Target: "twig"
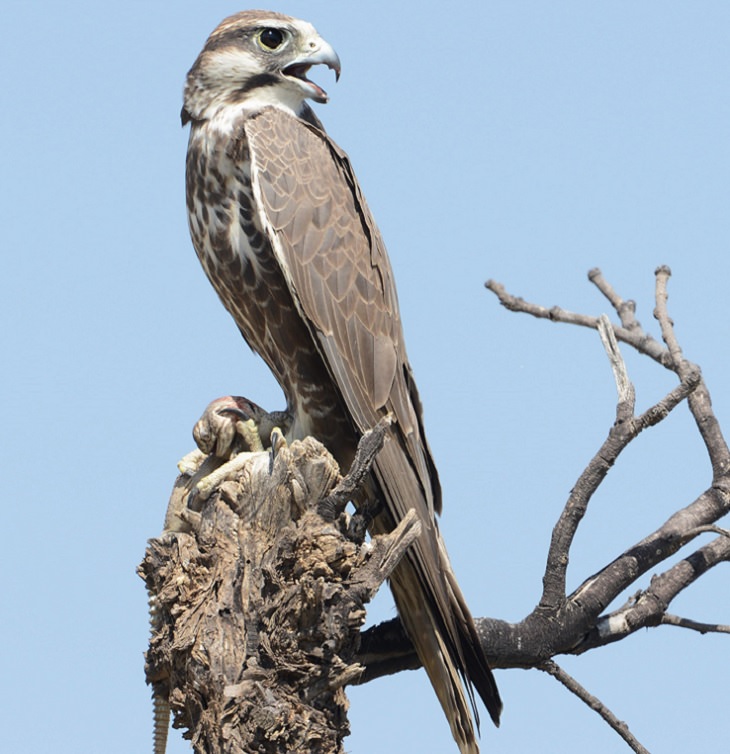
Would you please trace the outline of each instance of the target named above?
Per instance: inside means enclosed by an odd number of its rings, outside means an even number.
[[[704,533],[714,533],[726,537],[730,537],[730,530],[713,525],[703,525],[690,530],[685,535],[688,541],[698,535]]]
[[[606,298],[611,304],[618,315],[623,327],[629,330],[638,328],[641,329],[640,323],[635,319],[636,306],[635,302],[631,300],[626,301],[622,299],[604,277],[599,268],[593,268],[588,273],[588,278]]]
[[[712,408],[709,392],[702,381],[695,395],[689,400],[689,407],[710,457],[715,481],[727,475],[730,470],[730,452]],[[682,352],[675,335],[673,323],[668,313],[667,304],[668,296],[667,287],[671,272],[669,266],[661,266],[656,269],[656,303],[654,315],[659,322],[663,338],[670,356],[672,368],[680,378],[684,378],[690,369],[699,372],[699,368],[692,364],[682,357]]]
[[[377,454],[383,446],[387,429],[393,422],[393,416],[389,413],[371,429],[365,433],[358,444],[354,460],[346,476],[342,478],[330,494],[319,503],[319,513],[325,518],[333,520],[356,495],[357,490],[361,488]]]
[[[486,288],[494,293],[505,308],[512,311],[526,313],[536,317],[556,322],[576,325],[597,330],[598,318],[568,311],[556,306],[549,309],[523,300],[508,293],[502,284],[489,279],[485,284]],[[633,320],[627,321],[627,326],[614,326],[614,333],[619,341],[627,343],[639,352],[648,356],[666,368],[672,368],[671,358],[667,349],[660,343],[647,333]],[[599,270],[593,270],[594,276],[590,280],[597,284],[601,279]]]
[[[639,754],[650,754],[631,733],[626,723],[618,719],[604,703],[590,693],[578,682],[551,659],[538,665],[537,668],[547,673],[556,679],[566,688],[580,699],[603,718],[613,730],[617,732],[633,751]]]
[[[654,599],[663,606],[663,612],[675,597],[713,567],[730,559],[730,539],[722,535],[712,540],[675,564],[665,572],[654,577],[647,592]],[[637,605],[642,602],[639,598]]]
[[[528,302],[521,298],[513,296],[507,292],[503,285],[493,280],[488,280],[485,284],[486,288],[496,294],[501,304],[508,310],[530,314],[534,317],[596,329],[598,318],[569,311],[557,306],[549,308]]]
[[[613,326],[614,333],[619,342],[624,342],[668,369],[676,372],[681,378],[685,376],[684,372],[679,372],[672,353],[643,329],[630,313],[629,307],[603,278],[599,269],[593,269],[589,274],[589,278],[615,307],[622,322],[623,327]],[[710,457],[716,486],[722,485],[722,493],[730,495],[730,482],[726,479],[730,474],[730,451],[713,411],[710,396],[702,379],[689,400],[689,406]],[[546,308],[523,300],[508,293],[502,284],[489,279],[484,286],[496,295],[503,306],[512,311],[526,313],[539,318],[596,329],[598,325],[598,318],[571,312],[558,307]],[[671,343],[674,336],[666,310],[666,286],[670,274],[669,268],[662,266],[656,270],[658,295],[664,299],[656,304],[655,311],[660,316],[665,317],[664,327]],[[699,368],[690,362],[680,358],[681,369],[695,369],[699,374]],[[681,357],[681,349],[677,347],[677,352]]]
[[[656,282],[655,296],[656,304],[654,311],[654,316],[659,322],[663,339],[671,356],[675,371],[679,372],[680,366],[683,359],[681,349],[674,333],[673,322],[668,314],[667,305],[668,296],[667,289],[668,281],[672,273],[668,266],[662,265],[655,270]]]
[[[726,633],[730,634],[730,625],[703,623],[671,614],[665,614],[662,618],[661,624],[685,628],[696,631],[702,634],[711,633]]]
[[[637,434],[644,429],[648,428],[655,425],[661,421],[675,408],[683,401],[691,396],[701,383],[701,377],[699,371],[693,370],[688,372],[686,378],[684,379],[663,398],[640,415],[636,420],[638,427]]]
[[[622,450],[630,440],[630,421],[633,416],[635,395],[608,318],[602,314],[596,324],[613,371],[619,397],[616,412],[616,421],[610,431],[609,435],[577,481],[553,530],[543,581],[543,593],[540,603],[540,608],[556,608],[565,601],[566,593],[565,586],[569,552],[578,527],[586,512],[589,501]]]

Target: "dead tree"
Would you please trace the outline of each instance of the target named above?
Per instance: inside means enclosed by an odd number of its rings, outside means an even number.
[[[397,619],[358,634],[367,601],[394,566],[418,528],[408,519],[387,539],[362,547],[361,526],[343,511],[377,446],[377,432],[373,444],[367,441],[352,473],[332,492],[339,472],[322,447],[310,440],[276,452],[270,469],[266,452],[241,461],[239,470],[210,473],[216,464],[210,458],[178,481],[166,529],[174,529],[151,543],[141,570],[153,597],[155,630],[147,657],[147,673],[159,699],[169,698],[178,727],[186,727],[197,752],[337,752],[347,731],[345,686],[420,665]],[[506,308],[549,320],[597,329],[604,344],[619,392],[615,419],[603,443],[576,482],[554,528],[545,566],[541,599],[532,612],[517,624],[493,618],[477,619],[477,629],[493,668],[536,668],[549,673],[599,713],[636,752],[646,752],[624,723],[559,667],[553,658],[562,654],[577,655],[622,639],[641,628],[671,625],[697,631],[730,633],[730,626],[702,623],[670,613],[671,600],[715,565],[730,560],[730,533],[716,524],[730,509],[730,453],[712,408],[709,391],[698,367],[683,357],[667,309],[668,267],[656,270],[655,311],[664,344],[650,336],[636,319],[634,302],[621,299],[597,269],[588,276],[614,310],[619,322],[531,304],[509,294],[493,280],[485,284]],[[713,475],[711,486],[568,594],[566,575],[571,546],[594,493],[628,444],[642,431],[658,424],[685,399],[706,448]],[[618,347],[620,341],[677,375],[677,386],[644,412],[636,416],[634,390]],[[688,555],[642,584],[642,578],[684,547]],[[637,588],[626,604],[607,612],[607,608],[624,592]],[[712,535],[704,544],[696,544],[701,535]]]

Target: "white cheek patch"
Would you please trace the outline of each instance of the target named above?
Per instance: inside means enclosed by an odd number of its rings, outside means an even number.
[[[254,56],[236,48],[216,50],[205,63],[205,78],[211,91],[216,92],[203,114],[203,119],[209,119],[216,129],[222,131],[229,130],[232,124],[241,114],[257,111],[268,106],[274,106],[296,116],[300,114],[307,96],[303,88],[282,76],[278,82],[258,87],[242,94],[240,100],[236,102],[236,93],[243,89],[246,81],[262,74],[261,65]]]
[[[234,47],[216,50],[206,61],[205,69],[207,78],[217,82],[222,81],[227,81],[235,85],[235,82],[242,82],[257,74],[261,73],[260,67],[255,59],[250,55]]]

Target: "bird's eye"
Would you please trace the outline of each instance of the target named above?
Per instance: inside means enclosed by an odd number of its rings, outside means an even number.
[[[269,50],[274,50],[278,48],[283,44],[285,37],[285,33],[281,30],[277,28],[265,28],[258,35],[259,42],[262,47]]]

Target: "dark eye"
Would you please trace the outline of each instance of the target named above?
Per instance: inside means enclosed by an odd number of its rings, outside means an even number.
[[[285,36],[282,30],[275,28],[266,28],[261,31],[259,35],[259,41],[263,47],[271,50],[275,50],[283,43]]]

